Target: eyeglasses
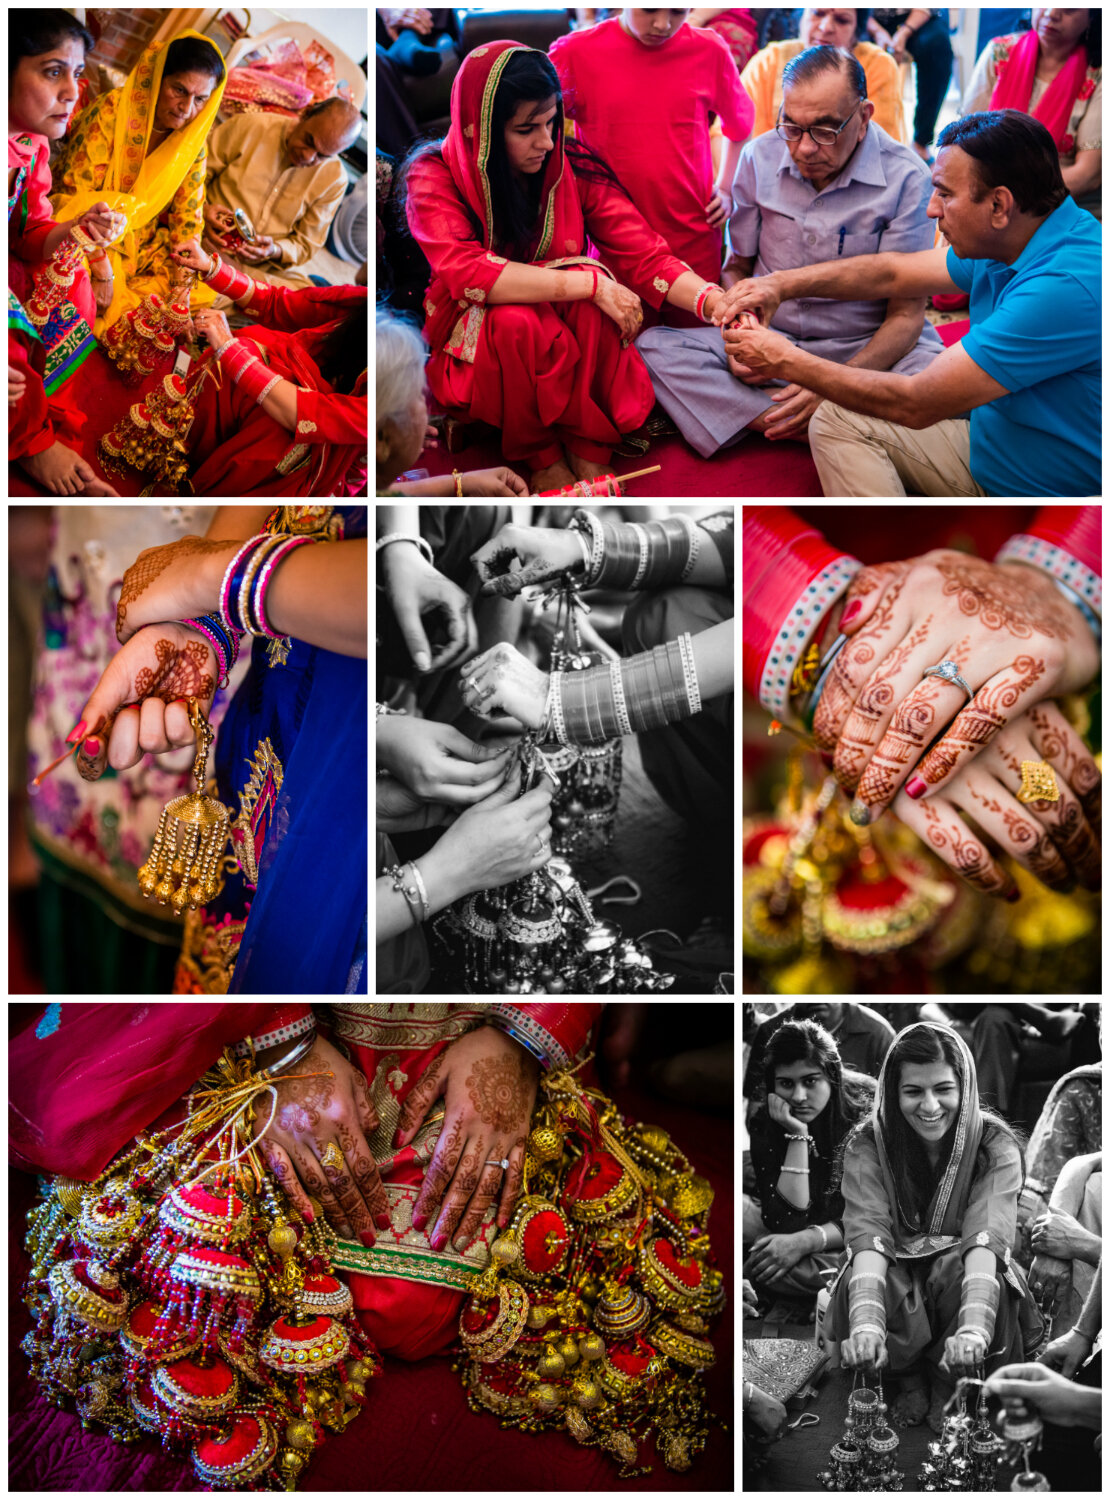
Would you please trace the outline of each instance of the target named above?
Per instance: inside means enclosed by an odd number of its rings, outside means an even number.
[[[781,109],[775,129],[779,137],[790,143],[797,143],[808,133],[816,146],[830,146],[835,144],[843,130],[847,128],[862,101],[857,101],[847,119],[838,127],[819,125],[809,128],[800,126],[783,120]]]

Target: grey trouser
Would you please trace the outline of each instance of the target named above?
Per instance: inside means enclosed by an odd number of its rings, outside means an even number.
[[[647,364],[657,399],[694,449],[704,458],[742,439],[748,426],[772,406],[771,395],[786,383],[778,381],[767,387],[748,386],[729,371],[721,329],[714,327],[679,329],[656,327],[642,333],[635,345]],[[913,375],[925,369],[944,349],[935,329],[926,324],[916,345],[891,368],[896,373]],[[868,343],[870,338],[837,338],[810,340],[790,340],[805,351],[837,363],[844,363]]]

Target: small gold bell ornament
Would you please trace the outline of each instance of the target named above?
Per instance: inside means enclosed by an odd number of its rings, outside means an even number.
[[[489,1267],[475,1282],[460,1317],[461,1373],[472,1409],[494,1412],[504,1425],[532,1432],[561,1427],[579,1444],[603,1448],[620,1466],[623,1479],[651,1471],[637,1466],[641,1445],[649,1436],[667,1468],[686,1470],[705,1445],[709,1424],[700,1377],[715,1361],[707,1324],[725,1306],[721,1274],[713,1267],[706,1223],[713,1192],[661,1131],[646,1125],[629,1126],[603,1093],[582,1087],[570,1071],[546,1075],[524,1162],[524,1190],[508,1229],[491,1246]]]
[[[208,751],[215,736],[196,698],[187,699],[190,720],[198,739],[193,773],[196,789],[171,801],[162,812],[150,856],[138,872],[138,884],[145,898],[153,895],[160,904],[169,904],[176,915],[181,915],[187,905],[191,910],[212,901],[223,889],[223,854],[229,835],[230,819],[227,807],[204,791]]]

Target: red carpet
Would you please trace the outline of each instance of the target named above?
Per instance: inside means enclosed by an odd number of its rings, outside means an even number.
[[[773,443],[758,435],[749,436],[736,448],[723,450],[711,460],[701,459],[678,434],[653,440],[649,452],[641,457],[618,458],[614,465],[615,473],[630,473],[658,463],[661,471],[631,482],[629,498],[670,497],[819,497],[823,493],[807,444],[786,440]],[[491,434],[457,455],[449,455],[444,446],[424,451],[415,467],[426,468],[431,475],[499,466],[504,463],[496,438]],[[525,466],[512,465],[528,483],[531,475]]]

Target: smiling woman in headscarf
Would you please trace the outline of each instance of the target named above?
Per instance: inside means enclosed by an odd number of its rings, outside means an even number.
[[[199,33],[186,29],[171,41],[155,42],[145,49],[123,86],[97,98],[76,121],[73,133],[53,169],[55,217],[61,219],[77,217],[99,199],[128,217],[126,232],[91,269],[99,314],[93,330],[99,339],[120,317],[154,291],[167,299],[185,273],[171,258],[171,247],[202,234],[208,134],[215,122],[226,76],[223,58],[215,44]],[[193,292],[193,306],[213,301],[215,295],[199,284]],[[159,227],[164,211],[168,216],[168,228]]]
[[[920,1422],[927,1406],[926,1372],[934,1388],[928,1423],[939,1432],[942,1407],[958,1376],[1028,1358],[1044,1336],[1044,1325],[1020,1268],[1011,1260],[1023,1171],[1022,1148],[1008,1123],[980,1106],[974,1061],[964,1041],[949,1027],[919,1022],[900,1032],[882,1065],[873,1115],[846,1139],[843,1157],[844,1238],[850,1257],[832,1291],[824,1332],[832,1354],[854,1368],[888,1368],[903,1379],[895,1410],[910,1423]]]

